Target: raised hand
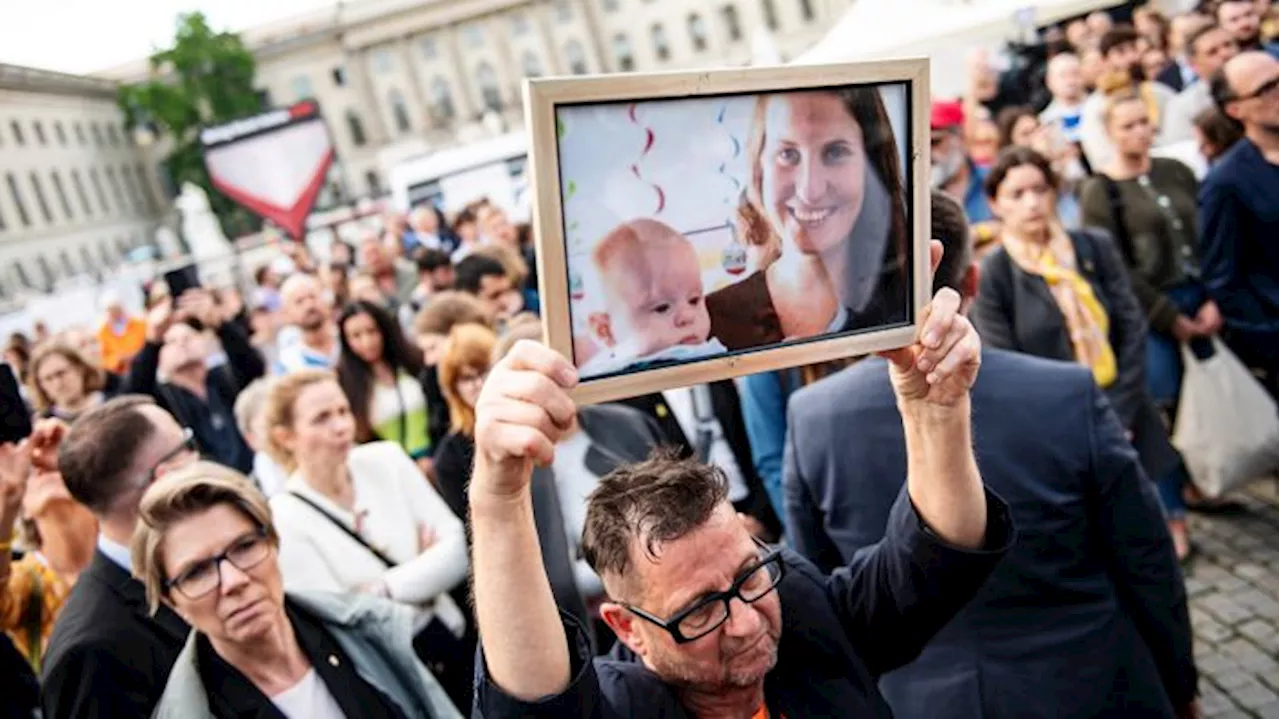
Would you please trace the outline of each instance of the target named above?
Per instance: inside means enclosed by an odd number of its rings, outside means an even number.
[[[147,314],[146,319],[147,325],[146,336],[147,340],[153,343],[162,343],[166,332],[175,320],[173,302],[171,298],[166,298],[155,305]]]
[[[475,436],[477,462],[469,493],[487,492],[493,495],[511,495],[521,492],[529,483],[534,463],[545,466],[552,462],[556,442],[572,423],[576,413],[576,407],[566,391],[577,383],[577,371],[565,358],[542,344],[526,340],[518,343],[489,373],[477,402]]]
[[[0,445],[0,519],[7,518],[10,522],[15,518],[22,502],[31,470],[30,443],[26,441],[18,444],[8,443]],[[0,537],[1,542],[8,537]]]
[[[184,293],[178,300],[179,311],[186,316],[197,319],[209,329],[215,329],[223,323],[223,318],[219,308],[212,295],[209,291],[202,288],[194,288]]]
[[[31,451],[31,463],[34,469],[39,472],[57,472],[57,455],[60,444],[68,429],[67,425],[63,420],[55,418],[45,418],[36,422],[29,440]]]
[[[960,313],[961,299],[958,293],[949,288],[943,288],[923,310],[916,341],[912,345],[880,354],[890,360],[892,382],[900,402],[918,402],[941,406],[954,406],[965,398],[976,379],[981,360],[981,344],[974,326]],[[942,257],[942,245],[934,240],[930,246],[931,264],[935,269]]]

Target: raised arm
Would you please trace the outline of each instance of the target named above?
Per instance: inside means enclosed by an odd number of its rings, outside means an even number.
[[[476,407],[476,461],[470,488],[475,606],[488,677],[506,694],[526,702],[562,693],[571,683],[571,666],[569,641],[545,573],[531,502],[530,483],[535,462],[545,465],[553,460],[555,442],[575,416],[576,408],[564,390],[577,382],[573,367],[552,350],[534,342],[522,341],[490,372]]]

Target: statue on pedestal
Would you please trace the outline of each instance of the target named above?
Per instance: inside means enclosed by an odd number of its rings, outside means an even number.
[[[225,257],[231,253],[232,248],[211,208],[207,195],[201,187],[187,181],[182,187],[181,193],[174,203],[181,216],[181,232],[191,254],[197,261]]]

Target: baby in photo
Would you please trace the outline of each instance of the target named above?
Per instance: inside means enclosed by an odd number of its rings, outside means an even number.
[[[688,361],[724,353],[728,350],[719,340],[709,339],[710,319],[703,292],[700,263],[694,246],[687,238],[664,223],[650,219],[639,219],[622,224],[610,231],[594,250],[592,259],[597,281],[597,309],[588,316],[591,337],[605,348],[579,369],[581,377],[591,377],[668,362]]]

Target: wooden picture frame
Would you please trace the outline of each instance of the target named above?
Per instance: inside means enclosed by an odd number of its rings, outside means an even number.
[[[537,245],[537,259],[544,341],[580,368],[580,383],[571,394],[579,404],[590,404],[745,375],[861,355],[907,345],[913,341],[920,312],[930,299],[929,236],[929,87],[927,59],[910,59],[830,65],[791,66],[703,71],[536,79],[524,82],[524,100],[530,140],[529,175],[533,190],[533,224]],[[880,233],[886,236],[876,247],[892,251],[876,257],[893,259],[898,276],[889,283],[885,259],[876,273],[870,301],[864,289],[862,302],[888,306],[884,313],[893,313],[893,321],[862,326],[849,323],[845,299],[836,288],[825,294],[834,296],[822,301],[836,304],[828,329],[802,339],[769,340],[753,345],[721,343],[721,335],[754,332],[771,337],[769,327],[781,327],[785,321],[777,311],[768,322],[720,322],[719,334],[704,337],[696,331],[691,339],[682,340],[700,353],[716,346],[725,346],[725,352],[656,365],[632,365],[593,377],[585,368],[610,365],[600,359],[602,351],[609,353],[603,359],[627,360],[608,340],[641,343],[620,332],[621,340],[595,324],[600,313],[590,314],[589,330],[605,340],[593,359],[585,356],[584,310],[574,308],[574,302],[582,302],[583,273],[606,274],[604,256],[595,250],[583,253],[584,242],[598,250],[601,237],[614,237],[614,232],[601,233],[612,221],[597,220],[596,214],[622,220],[617,229],[648,212],[661,221],[668,197],[685,198],[707,190],[709,176],[679,172],[686,160],[703,152],[703,147],[722,140],[708,135],[703,142],[696,133],[709,133],[710,120],[702,109],[697,116],[690,110],[689,123],[674,115],[682,105],[703,108],[707,101],[723,101],[722,109],[733,106],[739,118],[744,116],[743,106],[754,108],[748,134],[763,139],[775,103],[795,103],[794,98],[832,98],[867,97],[866,89],[874,87],[880,116],[887,119],[900,177],[887,179],[865,168],[894,168],[893,159],[876,161],[888,155],[882,143],[871,148],[871,135],[857,135],[863,138],[864,185],[857,196],[857,209],[847,210],[852,218],[847,226],[833,224],[826,230],[828,218],[855,205],[853,201],[817,209],[787,210],[774,181],[771,205],[766,205],[763,190],[739,187],[738,194],[726,184],[728,222],[718,230],[729,235],[724,251],[724,272],[741,273],[738,263],[742,227],[740,206],[750,204],[753,198],[762,213],[773,211],[778,224],[769,225],[773,237],[779,238],[788,226],[818,229],[796,229],[791,237],[813,237],[826,232],[841,237],[839,247],[854,246],[861,218],[865,215],[869,224],[875,216],[888,215],[890,230]],[[638,151],[627,144],[642,146],[645,154],[655,145],[655,130],[636,121],[638,115],[656,118],[677,130],[668,134],[686,146],[668,151],[672,166],[666,169],[668,177],[689,178],[689,188],[664,188],[655,182],[649,182],[656,193],[657,211],[637,209],[629,219],[618,194],[608,188],[621,186],[627,167],[636,180],[636,197],[644,197],[645,174],[638,162],[632,162],[628,154]],[[762,187],[765,181],[757,176],[778,170],[760,169],[766,141],[731,137],[735,153],[742,148],[748,170],[728,178],[723,162],[718,170],[728,181]],[[874,179],[880,179],[879,186],[901,189],[886,213],[863,213]],[[672,277],[681,270],[672,253],[650,250],[656,258],[646,277]],[[684,237],[699,259],[698,278],[719,269],[706,270],[705,247],[701,254],[691,239],[696,230],[672,225],[678,236],[670,240],[675,248]],[[604,183],[590,177],[575,181],[590,184],[579,188],[572,177],[566,177],[566,165],[596,168],[591,171],[606,173]],[[566,204],[573,201],[577,217],[592,221],[596,227],[585,241],[576,234],[580,221],[566,219]],[[712,291],[705,291],[705,305],[735,309],[744,303],[719,301],[730,296],[719,292],[739,279]],[[764,267],[765,244],[746,244],[757,255],[752,287],[768,286],[765,279],[755,277]],[[614,277],[595,277],[593,282],[607,294],[621,292]],[[831,155],[818,140],[807,156],[825,164]],[[801,156],[801,150],[789,150],[769,157],[785,157],[786,164]],[[672,347],[637,359],[681,354]],[[632,269],[638,265],[631,259],[606,266]],[[855,116],[854,100],[842,100],[848,117]],[[566,129],[566,125],[594,128],[575,138],[575,129]],[[626,247],[657,247],[640,244],[639,235],[623,233],[636,243]],[[724,312],[710,313],[709,322],[714,326]],[[774,308],[772,289],[765,297],[769,311]],[[600,171],[592,162],[617,165]],[[704,204],[690,200],[691,214]],[[721,109],[714,122],[721,123],[727,110]],[[610,197],[614,210],[600,210]],[[885,98],[901,98],[892,109]],[[771,233],[750,233],[752,241]],[[891,109],[899,119],[895,127],[889,114]],[[751,166],[751,150],[760,147],[754,155],[756,167]],[[812,261],[814,250],[808,250],[804,261]],[[630,120],[618,125],[613,124],[619,117]],[[800,168],[802,160],[796,159],[793,166]],[[696,308],[695,300],[690,298],[689,305]],[[657,309],[652,311],[679,311],[675,309]],[[903,305],[899,316],[896,302]],[[837,324],[840,317],[846,320],[844,325]],[[809,179],[807,188],[817,182]]]

